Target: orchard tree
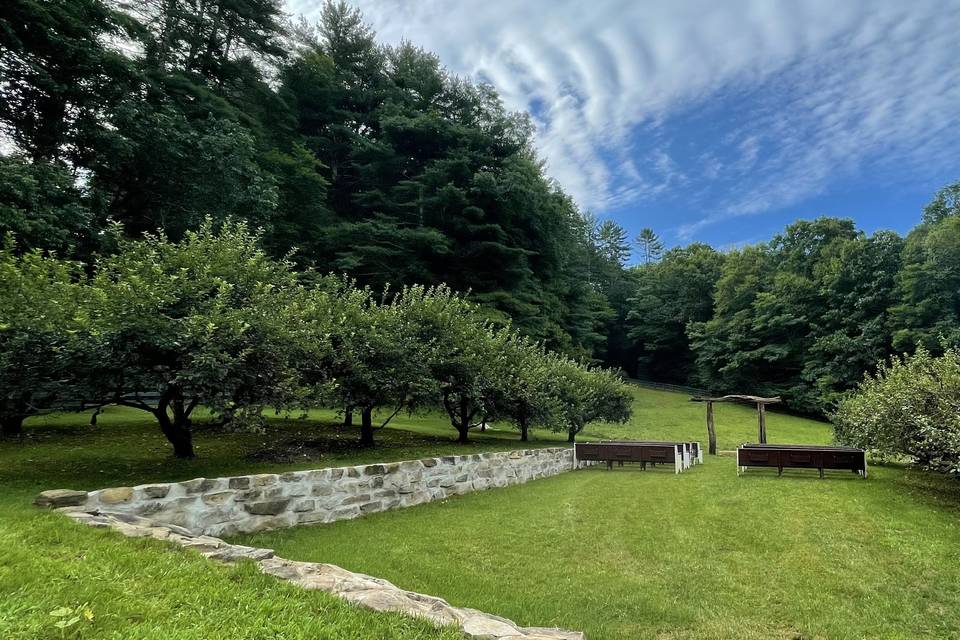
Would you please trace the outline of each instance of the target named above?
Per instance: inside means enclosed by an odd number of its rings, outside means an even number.
[[[35,250],[19,255],[12,236],[8,235],[0,249],[0,436],[9,437],[22,435],[22,421],[40,409],[57,407],[74,400],[74,373],[81,364],[87,325],[82,303],[85,292],[83,284],[84,275],[79,265]]]
[[[161,234],[147,235],[140,241],[120,241],[118,253],[98,260],[92,282],[91,324],[97,347],[97,362],[84,372],[86,398],[104,404],[112,403],[143,410],[154,416],[177,457],[193,457],[191,415],[200,404],[225,420],[242,424],[259,421],[263,406],[282,407],[300,403],[304,397],[297,365],[304,357],[318,357],[317,331],[304,327],[303,316],[311,313],[312,300],[298,284],[289,264],[272,260],[259,248],[259,235],[248,230],[245,224],[227,221],[218,231],[209,219],[196,232],[188,232],[180,243],[173,243]]]
[[[430,376],[428,344],[423,342],[415,319],[422,296],[422,289],[408,288],[393,296],[386,295],[378,302],[372,299],[369,290],[353,288],[352,283],[345,282],[331,324],[333,393],[339,405],[360,413],[360,442],[362,446],[374,446],[374,413],[383,406],[388,413],[376,428],[382,429],[403,409],[411,410],[432,399],[435,386]]]
[[[542,345],[528,338],[516,335],[505,344],[504,367],[499,379],[493,401],[493,418],[509,420],[520,432],[522,442],[528,442],[530,427],[546,427],[559,421],[560,406],[556,396],[553,383],[554,373],[549,359]]]
[[[504,347],[511,335],[508,330],[495,331],[484,318],[477,306],[444,286],[426,288],[415,286],[404,291],[405,317],[415,341],[419,342],[429,373],[429,378],[435,384],[436,396],[457,432],[461,443],[468,442],[469,431],[481,425],[485,416],[493,411],[493,401],[502,365],[497,361],[505,359]]]
[[[565,357],[554,355],[552,365],[556,375],[556,392],[560,407],[561,427],[567,431],[569,443],[575,442],[576,436],[589,424],[596,421],[615,422],[626,422],[632,414],[632,395],[619,374],[610,369],[598,368],[588,368]]]

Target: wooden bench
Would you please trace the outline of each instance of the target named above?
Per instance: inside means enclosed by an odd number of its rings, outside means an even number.
[[[867,478],[867,464],[864,450],[856,448],[797,444],[743,444],[737,450],[737,472],[738,476],[749,467],[757,467],[778,468],[778,475],[782,475],[784,468],[817,469],[822,479],[826,470],[849,470]]]
[[[626,462],[640,463],[642,470],[646,470],[647,463],[652,466],[672,464],[676,474],[691,466],[693,458],[691,443],[659,441],[603,441],[598,443],[576,443],[575,448],[576,460],[605,462],[608,469],[612,469],[615,461],[620,467]]]

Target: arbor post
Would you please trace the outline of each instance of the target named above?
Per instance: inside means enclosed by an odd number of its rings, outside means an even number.
[[[714,420],[713,402],[708,400],[706,415],[708,434],[708,451],[709,455],[717,455],[717,447]]]
[[[758,418],[759,442],[760,444],[764,444],[767,442],[767,438],[765,420],[765,403],[757,403]]]

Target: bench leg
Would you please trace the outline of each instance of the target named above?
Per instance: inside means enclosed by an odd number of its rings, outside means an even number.
[[[613,466],[613,462],[612,460],[608,460],[607,463],[607,469],[611,471],[612,471]]]
[[[783,467],[781,466],[779,467],[778,468],[778,476],[782,476],[783,471]]]
[[[646,463],[645,461],[641,461],[641,470],[644,471],[646,470]]]
[[[819,475],[820,479],[823,479],[824,477],[824,469],[825,468],[821,467],[819,469]]]

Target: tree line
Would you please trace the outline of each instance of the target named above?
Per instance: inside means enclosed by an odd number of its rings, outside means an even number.
[[[176,242],[210,214],[217,219],[239,218],[264,231],[264,249],[277,259],[289,255],[299,267],[339,273],[378,290],[389,284],[445,285],[467,293],[502,325],[509,321],[536,339],[576,357],[603,357],[612,311],[604,288],[607,265],[595,238],[595,222],[584,217],[569,197],[545,175],[532,143],[533,128],[527,115],[508,111],[493,88],[451,75],[434,55],[408,42],[395,46],[381,45],[358,11],[343,3],[327,2],[316,25],[286,20],[280,0],[147,0],[119,5],[102,0],[10,0],[0,8],[0,126],[16,151],[0,156],[0,231],[14,231],[21,249],[44,248],[85,261],[106,250],[104,230],[117,221],[131,238],[160,229]]]
[[[714,391],[782,395],[791,410],[829,416],[845,393],[892,356],[911,353],[922,348],[935,355],[960,344],[960,182],[943,188],[924,209],[921,222],[904,238],[888,230],[868,235],[856,229],[851,219],[821,218],[793,223],[771,241],[721,253],[702,243],[666,251],[660,260],[632,269],[633,292],[627,303],[627,335],[637,350],[637,369],[641,376],[708,388]]]
[[[698,243],[666,251],[653,229],[643,229],[633,244],[621,225],[584,213],[545,173],[533,147],[530,117],[507,110],[493,88],[449,74],[436,56],[408,42],[383,46],[357,10],[336,1],[323,4],[317,24],[287,20],[279,0],[150,0],[119,5],[104,0],[11,0],[0,5],[0,127],[6,139],[0,159],[0,231],[15,234],[17,255],[43,249],[80,262],[84,273],[117,250],[119,238],[136,239],[160,230],[175,244],[208,218],[242,220],[261,231],[264,254],[303,273],[336,273],[370,291],[417,286],[467,293],[493,327],[511,326],[553,351],[622,369],[629,375],[723,391],[784,396],[789,409],[823,415],[880,360],[924,346],[935,355],[960,339],[960,184],[944,188],[924,212],[922,222],[905,238],[889,231],[865,235],[849,220],[826,218],[797,222],[768,242],[726,252]]]
[[[272,259],[261,248],[262,237],[240,222],[225,221],[219,229],[209,218],[177,242],[155,233],[129,241],[118,227],[109,231],[116,250],[96,258],[91,267],[38,250],[19,251],[10,235],[0,253],[0,379],[5,394],[0,401],[0,421],[5,435],[17,435],[24,419],[47,407],[94,408],[117,404],[151,413],[178,457],[193,457],[191,423],[196,408],[203,407],[219,420],[242,426],[260,423],[266,410],[294,413],[318,406],[333,406],[361,414],[360,444],[372,447],[375,433],[400,412],[440,408],[465,443],[472,429],[495,419],[515,425],[525,442],[532,427],[566,431],[570,442],[589,422],[627,420],[632,396],[616,371],[581,364],[508,327],[494,326],[475,303],[443,286],[412,286],[376,293],[342,277],[295,270],[293,262]]]

